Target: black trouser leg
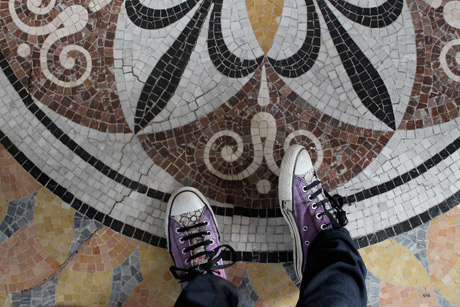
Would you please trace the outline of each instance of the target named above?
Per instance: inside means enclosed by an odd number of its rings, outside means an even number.
[[[362,259],[346,229],[329,229],[319,233],[310,246],[309,253],[300,291],[298,306],[348,306],[352,307],[367,306],[367,294],[365,283],[366,269]],[[211,274],[204,274],[197,277],[186,287],[182,291],[175,306],[238,306],[238,294],[236,289],[229,281]]]
[[[364,263],[349,234],[346,229],[329,229],[319,233],[312,243],[309,249],[306,266],[300,290],[299,300],[297,306],[343,306],[358,307],[367,305],[367,293],[365,283],[366,269]]]
[[[237,306],[238,302],[238,293],[236,288],[227,280],[212,274],[202,274],[193,279],[182,291],[175,305],[179,307],[186,306]]]

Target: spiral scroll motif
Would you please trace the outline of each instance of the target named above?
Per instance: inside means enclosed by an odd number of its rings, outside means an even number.
[[[211,173],[220,178],[226,180],[241,180],[253,175],[262,164],[264,159],[268,167],[273,174],[279,176],[280,169],[275,160],[274,155],[277,132],[278,130],[275,117],[271,114],[267,112],[258,112],[252,117],[250,130],[253,153],[252,161],[250,165],[241,170],[241,165],[236,168],[230,167],[231,163],[238,163],[238,160],[242,157],[245,146],[244,141],[241,135],[228,129],[217,132],[209,139],[205,147],[203,159],[207,168]],[[284,151],[288,149],[294,139],[298,137],[305,137],[313,143],[315,148],[316,156],[315,168],[319,169],[323,160],[323,153],[321,142],[311,131],[301,129],[290,132],[283,143]],[[259,91],[258,104],[263,107],[270,104],[265,66],[262,70],[261,85]],[[257,191],[262,194],[268,193],[271,187],[267,180],[260,180],[257,184]],[[230,137],[236,145],[232,146],[227,145],[219,147],[220,139]],[[214,157],[216,161],[211,161],[211,148],[218,148],[217,157]],[[223,160],[222,164],[217,161],[221,158]]]
[[[42,26],[31,26],[23,22],[18,15],[14,6],[15,0],[9,0],[9,12],[16,26],[24,32],[30,35],[48,36],[45,40],[40,49],[40,67],[45,77],[52,82],[60,86],[68,88],[74,87],[82,84],[89,78],[92,68],[92,60],[89,51],[81,46],[75,44],[71,44],[63,47],[59,56],[59,61],[63,68],[67,70],[74,69],[77,67],[75,58],[70,55],[75,52],[83,56],[85,64],[79,77],[69,77],[75,80],[63,80],[50,70],[48,56],[50,50],[55,43],[64,38],[79,32],[84,29],[88,21],[88,12],[82,5],[73,5],[66,8],[61,12],[50,22]],[[42,6],[41,0],[27,0],[27,9],[31,12],[38,15],[49,15],[56,4],[55,0],[50,1],[46,6]]]
[[[460,39],[456,39],[449,42],[444,46],[441,52],[440,57],[441,66],[448,77],[455,81],[460,82]]]

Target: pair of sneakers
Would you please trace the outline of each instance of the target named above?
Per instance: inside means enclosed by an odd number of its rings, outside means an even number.
[[[211,208],[205,197],[196,189],[189,187],[184,187],[174,193],[168,202],[165,227],[169,250],[175,265],[170,268],[173,276],[186,284],[199,274],[209,273],[226,278],[224,269],[232,265],[235,261],[235,253],[231,245],[220,245],[220,235],[215,217]],[[281,211],[290,228],[293,242],[293,250],[294,266],[297,276],[301,281],[306,262],[309,246],[320,231],[330,228],[341,228],[347,223],[345,213],[342,209],[342,204],[333,199],[323,189],[319,180],[316,175],[309,155],[306,149],[299,145],[293,145],[286,152],[281,165],[279,180],[279,198]],[[229,264],[223,265],[223,250],[228,250],[232,260]]]

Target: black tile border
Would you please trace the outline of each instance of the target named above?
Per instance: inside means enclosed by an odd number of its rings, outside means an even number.
[[[457,191],[456,193],[440,203],[419,214],[393,226],[377,232],[364,236],[353,239],[354,242],[358,248],[362,248],[376,243],[381,242],[387,239],[407,232],[414,229],[419,226],[424,224],[441,215],[447,212],[451,209],[457,206],[460,202],[460,191]]]
[[[349,204],[376,196],[385,193],[418,177],[432,168],[448,157],[453,153],[460,149],[460,137],[452,142],[443,149],[425,161],[421,164],[405,173],[379,185],[373,187],[356,193],[345,197],[345,203]]]
[[[105,226],[128,237],[136,239],[156,247],[165,248],[168,246],[165,238],[154,235],[115,219],[95,209],[84,203],[44,173],[17,148],[4,133],[0,129],[0,142],[5,148],[24,169],[41,184],[47,188],[81,214],[100,222]],[[446,200],[411,218],[386,229],[360,237],[353,239],[354,243],[359,249],[382,241],[411,230],[445,213],[456,206],[460,203],[460,190]],[[236,251],[236,261],[268,263],[279,263],[292,262],[293,258],[292,251],[252,252]],[[255,217],[263,211],[259,210],[236,207],[244,210],[240,212]],[[229,208],[224,208],[233,216],[241,211]],[[224,252],[224,259],[230,259],[228,252]],[[275,209],[263,209],[267,212],[273,213]],[[213,211],[218,211],[222,209],[212,206]]]
[[[115,231],[134,238],[157,247],[166,248],[166,239],[151,234],[115,219],[91,207],[77,198],[65,188],[52,179],[43,172],[19,150],[0,129],[0,142],[14,159],[34,178],[42,185],[48,189],[78,212],[87,217],[98,221]]]
[[[263,252],[265,251],[257,252],[246,252],[236,251],[236,256],[235,260],[238,261],[248,262],[269,263],[287,263],[293,261],[293,255],[292,251],[285,251]],[[227,251],[223,251],[223,260],[230,260],[230,253]]]

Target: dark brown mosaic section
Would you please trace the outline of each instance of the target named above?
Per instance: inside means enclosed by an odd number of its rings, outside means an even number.
[[[115,133],[127,133],[131,132],[124,116],[117,92],[114,75],[110,69],[113,65],[113,46],[118,16],[121,10],[122,0],[114,0],[95,14],[88,10],[89,16],[86,26],[80,31],[74,34],[66,36],[53,43],[47,55],[48,70],[62,82],[75,81],[85,73],[87,63],[84,55],[77,51],[69,51],[70,58],[75,59],[75,66],[69,69],[61,65],[59,57],[64,47],[73,44],[80,46],[87,50],[91,56],[92,68],[89,78],[82,84],[74,87],[66,87],[60,86],[46,78],[41,68],[40,61],[40,49],[49,35],[31,35],[23,32],[17,27],[9,13],[9,1],[4,0],[0,1],[0,46],[13,71],[21,82],[26,86],[28,91],[38,100],[53,110],[78,124],[104,132]],[[52,22],[64,9],[74,5],[81,5],[87,9],[90,1],[59,1],[49,13],[44,15],[36,15],[27,8],[26,1],[15,1],[15,8],[20,21],[29,26],[36,27],[43,26]],[[22,43],[30,47],[30,55],[24,57],[18,56],[18,48]]]
[[[220,136],[209,150],[209,161],[214,168],[224,174],[237,174],[247,169],[254,159],[255,149],[251,132],[251,121],[257,113],[264,112],[269,113],[275,118],[277,128],[273,151],[273,159],[279,167],[284,151],[284,141],[291,132],[298,130],[306,130],[314,134],[319,140],[323,149],[324,159],[318,174],[327,189],[334,189],[338,184],[348,181],[362,171],[377,155],[383,148],[391,137],[393,132],[374,131],[353,126],[334,119],[313,107],[295,93],[282,81],[269,64],[265,61],[270,92],[271,103],[267,106],[260,106],[257,102],[261,76],[260,68],[237,94],[216,110],[194,122],[178,128],[158,133],[138,136],[145,150],[154,162],[183,184],[198,188],[207,196],[218,201],[255,208],[277,208],[277,184],[278,178],[270,169],[265,160],[250,177],[240,180],[223,180],[214,175],[205,164],[204,159],[206,144],[217,133],[224,130],[230,130],[241,135],[244,143],[244,149],[240,157],[234,162],[226,162],[220,154],[222,147],[229,146],[236,152],[236,141],[228,136]],[[317,157],[314,143],[304,136],[298,136],[291,141],[306,146],[315,161]],[[271,190],[265,194],[260,194],[255,186],[262,178],[271,182]],[[266,145],[266,139],[262,138],[262,142]]]
[[[459,113],[460,99],[460,83],[453,80],[447,76],[442,67],[440,56],[442,48],[449,42],[460,37],[460,30],[454,28],[447,24],[443,16],[443,6],[435,9],[422,1],[407,0],[411,12],[415,30],[416,40],[417,66],[414,85],[409,103],[399,129],[413,130],[440,124],[447,122],[458,117]],[[459,65],[455,59],[455,53],[460,50],[455,46],[448,51],[446,62],[452,72],[460,76]]]

